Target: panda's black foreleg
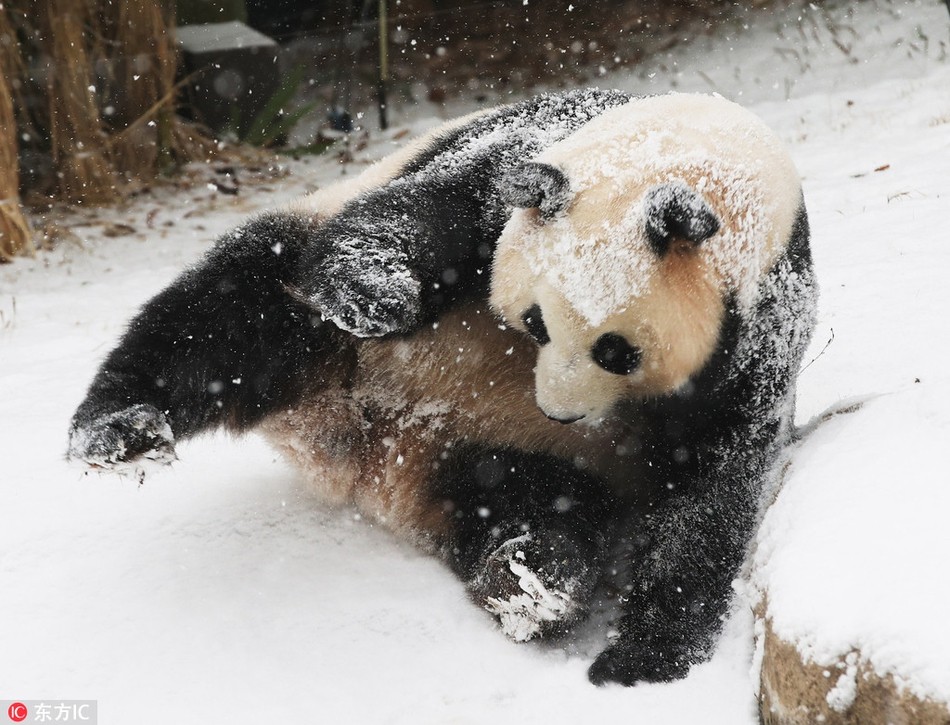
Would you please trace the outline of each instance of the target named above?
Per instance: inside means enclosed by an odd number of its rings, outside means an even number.
[[[363,195],[326,224],[321,233],[335,241],[329,250],[317,245],[304,252],[299,269],[298,288],[311,305],[342,328],[362,338],[412,332],[463,300],[486,296],[489,282],[491,254],[506,217],[498,203],[490,204],[485,200],[496,173],[485,158],[479,163],[470,160],[463,174],[427,176],[410,185],[395,183]]]
[[[719,634],[732,596],[731,583],[738,574],[754,527],[765,456],[736,454],[731,460],[721,460],[716,472],[703,480],[678,479],[681,490],[632,523],[621,525],[621,536],[628,534],[639,542],[633,549],[632,588],[625,600],[619,639],[598,656],[588,674],[595,684],[614,682],[631,685],[641,681],[662,682],[685,677],[691,666],[710,658]],[[746,440],[755,441],[751,434]]]
[[[452,514],[447,556],[452,566],[465,583],[475,602],[498,616],[506,634],[518,641],[564,632],[584,615],[595,584],[599,579],[610,536],[614,505],[601,480],[575,468],[571,462],[545,455],[474,445],[463,445],[456,448],[439,470],[434,493]]]
[[[68,457],[97,466],[110,467],[142,459],[172,460],[175,441],[220,424],[242,430],[275,409],[294,403],[305,385],[318,385],[338,367],[346,364],[348,335],[327,324],[288,293],[284,283],[311,234],[307,221],[285,214],[262,216],[225,235],[205,257],[142,307],[115,349],[106,357],[70,425]]]
[[[497,185],[504,175],[603,112],[631,100],[629,95],[617,91],[588,89],[539,96],[486,113],[434,139],[403,167],[398,177],[351,200],[327,226],[336,242],[331,254],[308,254],[302,265],[299,286],[312,305],[342,327],[361,337],[412,332],[464,299],[486,294],[492,251],[511,211]],[[335,285],[326,285],[328,279],[339,280]]]

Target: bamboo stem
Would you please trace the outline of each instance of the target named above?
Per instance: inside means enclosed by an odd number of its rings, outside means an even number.
[[[387,8],[386,0],[379,0],[378,21],[379,34],[378,38],[379,48],[379,72],[377,86],[377,98],[380,128],[385,131],[388,127],[387,110],[388,53],[388,41]]]

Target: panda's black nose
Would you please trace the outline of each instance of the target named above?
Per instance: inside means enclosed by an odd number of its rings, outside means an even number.
[[[563,418],[551,415],[545,413],[546,417],[550,419],[558,422],[562,424],[568,424],[573,423],[582,419],[586,416],[582,414],[580,415]]]

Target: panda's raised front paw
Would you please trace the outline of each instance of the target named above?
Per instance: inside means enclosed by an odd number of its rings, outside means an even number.
[[[515,641],[524,642],[536,637],[562,634],[583,615],[593,577],[588,576],[588,567],[577,557],[566,555],[563,541],[551,546],[551,537],[526,534],[506,541],[487,557],[483,571],[469,584],[475,600],[499,618],[504,633]]]
[[[340,328],[360,337],[377,337],[396,332],[408,332],[416,327],[420,315],[421,301],[421,284],[409,269],[407,259],[403,253],[384,247],[367,248],[353,243],[353,253],[333,255],[322,261],[317,270],[309,272],[301,285],[301,290],[307,303]]]
[[[628,686],[634,685],[640,682],[668,682],[685,677],[690,667],[697,659],[687,648],[659,636],[651,635],[640,637],[627,635],[622,637],[602,652],[588,670],[588,675],[591,682],[599,686],[613,682]]]
[[[66,459],[98,468],[120,470],[130,464],[139,465],[146,462],[168,464],[176,460],[174,449],[174,437],[166,416],[155,407],[147,404],[138,404],[115,412],[102,415],[87,421],[75,418],[70,429]]]

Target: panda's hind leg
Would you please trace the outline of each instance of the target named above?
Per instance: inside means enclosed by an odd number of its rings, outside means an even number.
[[[452,518],[446,551],[451,564],[463,580],[475,602],[497,616],[506,634],[518,641],[564,633],[583,617],[602,569],[614,508],[607,490],[599,479],[556,457],[482,445],[464,444],[456,446],[439,470],[434,491]]]

